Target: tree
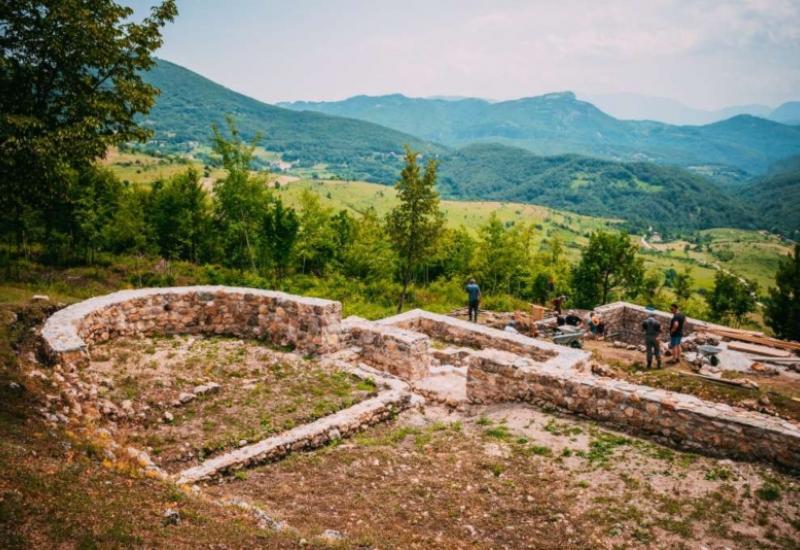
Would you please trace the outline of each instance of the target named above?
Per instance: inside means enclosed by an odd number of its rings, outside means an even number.
[[[155,64],[152,54],[162,43],[161,28],[178,14],[174,0],[165,0],[140,22],[130,21],[134,11],[111,0],[5,0],[0,6],[0,228],[13,230],[19,251],[29,237],[35,223],[42,223],[48,235],[65,201],[67,191],[63,183],[71,171],[85,172],[97,157],[104,155],[109,145],[147,138],[149,133],[138,124],[137,116],[152,108],[157,90],[143,81],[141,74]]]
[[[208,193],[203,189],[198,171],[191,168],[185,172],[177,175],[166,182],[156,182],[152,189],[149,220],[161,255],[169,259],[182,259],[197,262],[201,256],[208,256],[211,224],[211,216]]]
[[[755,310],[756,302],[754,285],[743,282],[735,275],[719,270],[715,276],[715,282],[713,290],[707,298],[711,318],[716,321],[734,321],[736,326],[740,325],[746,315]]]
[[[243,141],[234,121],[230,116],[226,118],[230,137],[225,137],[216,125],[212,127],[213,133],[213,150],[221,158],[223,166],[227,172],[226,177],[214,183],[215,220],[225,252],[225,263],[242,269],[249,267],[256,272],[260,238],[262,234],[264,213],[270,207],[271,195],[266,186],[266,178],[251,175],[250,170],[256,143],[261,137],[257,135],[249,145]]]
[[[333,214],[331,209],[322,205],[318,195],[305,189],[300,198],[301,205],[300,212],[300,228],[297,243],[296,254],[302,273],[308,272],[322,276],[328,264],[333,258],[336,251],[336,240],[334,232]]]
[[[291,261],[298,235],[300,224],[296,211],[292,208],[285,208],[280,198],[275,198],[271,207],[265,213],[263,219],[263,245],[268,257],[268,261],[274,268],[277,281],[282,280]]]
[[[681,303],[685,302],[690,298],[692,291],[692,287],[694,283],[691,273],[691,269],[687,267],[683,272],[675,274],[672,286],[677,299]]]
[[[591,233],[588,245],[584,248],[580,262],[573,270],[572,281],[575,305],[579,307],[593,308],[598,305],[608,303],[613,292],[623,290],[628,294],[635,294],[640,288],[644,273],[643,260],[637,256],[638,247],[624,232],[616,233],[598,231]]]
[[[775,276],[776,287],[769,290],[769,296],[766,301],[765,308],[765,321],[778,337],[791,340],[800,340],[800,245],[795,244],[794,253],[781,261]]]
[[[386,222],[388,235],[398,258],[400,280],[402,288],[398,303],[397,312],[402,311],[406,298],[407,290],[418,263],[434,249],[443,227],[444,218],[439,206],[439,196],[435,189],[437,173],[437,163],[433,158],[428,161],[425,171],[421,174],[417,159],[417,153],[406,146],[405,155],[405,166],[398,181],[395,186],[400,203],[388,214]]]

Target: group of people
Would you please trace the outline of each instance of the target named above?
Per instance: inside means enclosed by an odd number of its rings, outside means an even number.
[[[655,317],[655,311],[653,307],[648,307],[648,316],[642,323],[642,329],[644,333],[646,350],[647,368],[652,368],[652,363],[653,357],[655,357],[658,369],[662,367],[660,338],[661,332],[661,326],[659,322]],[[680,310],[678,304],[671,304],[671,311],[673,316],[670,322],[669,329],[670,342],[669,347],[672,357],[670,364],[676,364],[680,362],[682,338],[686,317]]]
[[[580,328],[586,327],[594,337],[602,339],[606,334],[606,327],[602,317],[597,311],[592,311],[585,321],[573,311],[569,311],[566,316],[562,316],[562,309],[566,302],[566,296],[560,295],[553,300],[552,304],[556,314],[558,326],[568,325]],[[642,323],[641,327],[644,335],[646,349],[647,369],[652,368],[653,357],[656,361],[657,369],[662,367],[660,338],[662,329],[660,322],[655,318],[655,309],[651,306],[647,306],[648,316]],[[669,327],[669,347],[672,358],[669,363],[674,364],[680,363],[681,351],[681,345],[686,317],[680,310],[678,304],[671,304],[672,316]],[[470,322],[477,322],[481,296],[480,286],[471,278],[465,287],[468,297],[468,314]]]

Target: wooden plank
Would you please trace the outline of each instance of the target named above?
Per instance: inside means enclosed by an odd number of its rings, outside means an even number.
[[[693,377],[702,379],[721,384],[751,389],[755,389],[758,387],[751,381],[746,381],[734,379],[727,379],[715,377],[699,374],[680,371],[676,371],[681,375]]]
[[[742,342],[728,342],[727,347],[732,350],[766,356],[788,358],[792,357],[789,351],[774,348],[766,346]]]
[[[800,343],[796,342],[785,341],[767,337],[758,337],[735,333],[732,333],[727,331],[714,329],[707,331],[710,333],[720,337],[738,340],[767,346],[775,348],[784,349],[794,351],[800,351]]]

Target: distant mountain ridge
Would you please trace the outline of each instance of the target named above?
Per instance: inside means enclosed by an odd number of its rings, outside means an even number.
[[[739,115],[717,123],[699,126],[677,126],[651,121],[618,120],[588,102],[578,100],[571,91],[514,100],[494,102],[478,99],[446,100],[411,98],[398,94],[383,96],[357,96],[337,102],[295,102],[279,104],[292,110],[320,112],[370,121],[433,141],[456,147],[477,143],[495,142],[520,147],[540,155],[579,154],[624,161],[649,161],[686,167],[710,165],[728,166],[753,174],[764,173],[773,162],[800,152],[800,128],[748,115]]]
[[[409,103],[418,127],[442,136],[458,135],[463,142],[478,141],[457,150],[367,121],[314,112],[300,112],[268,105],[228,89],[175,64],[161,60],[144,78],[161,90],[154,107],[141,122],[155,131],[154,139],[145,146],[164,152],[190,151],[196,154],[207,154],[211,123],[223,124],[225,115],[233,115],[244,138],[263,133],[261,144],[270,154],[276,152],[308,173],[318,170],[346,179],[359,179],[388,184],[395,182],[402,167],[402,150],[405,144],[440,161],[440,189],[445,196],[458,198],[512,200],[541,204],[585,214],[626,219],[630,227],[642,229],[650,225],[672,231],[720,226],[746,227],[769,226],[751,206],[740,200],[745,173],[718,165],[693,166],[694,170],[728,171],[732,191],[726,192],[705,177],[697,176],[684,169],[636,161],[604,160],[578,155],[543,156],[508,144],[530,135],[553,143],[552,150],[557,150],[565,144],[583,147],[589,142],[595,152],[618,156],[621,149],[634,159],[647,158],[634,147],[625,150],[620,144],[632,136],[645,142],[660,132],[685,132],[691,139],[698,140],[696,128],[621,122],[567,92],[491,105],[493,117],[480,117],[490,103],[483,100],[413,100],[397,95],[374,98],[363,96],[351,98],[344,112],[353,112],[353,104],[371,112],[381,110],[407,124]],[[797,129],[750,116],[740,116],[701,128],[721,142],[729,141],[724,150],[739,150],[745,159],[748,151],[740,145],[742,133],[773,148],[776,135],[790,141]],[[455,108],[462,118],[475,117],[472,125],[463,124],[452,114]],[[488,134],[502,143],[482,143]],[[773,152],[775,157],[787,157],[783,148]],[[673,153],[666,147],[662,159]],[[763,201],[752,199],[754,206]]]
[[[150,145],[166,151],[193,151],[199,143],[205,145],[210,141],[212,122],[224,128],[226,115],[232,115],[243,137],[249,141],[257,134],[261,134],[260,144],[267,150],[281,153],[284,160],[298,162],[305,166],[323,163],[343,177],[384,182],[393,180],[401,167],[403,148],[407,144],[426,154],[442,154],[446,148],[413,136],[369,122],[319,113],[300,113],[264,103],[231,90],[183,67],[159,59],[155,67],[143,75],[144,79],[161,91],[152,110],[143,120],[143,124],[156,132]]]

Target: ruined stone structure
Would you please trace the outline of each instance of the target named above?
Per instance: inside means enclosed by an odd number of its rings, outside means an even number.
[[[518,400],[556,408],[610,423],[626,430],[655,436],[676,446],[722,456],[759,458],[775,462],[791,468],[800,468],[800,425],[785,420],[723,404],[705,401],[694,396],[633,384],[624,381],[542,365],[509,353],[493,350],[484,350],[474,355],[468,371],[467,394],[471,402],[484,403]]]
[[[339,349],[341,304],[333,301],[288,295],[284,293],[257,289],[215,286],[184,287],[125,290],[81,302],[58,311],[46,323],[43,332],[46,353],[57,362],[81,362],[85,357],[86,346],[120,336],[174,334],[230,335],[249,338],[266,339],[277,345],[291,347],[306,352],[322,353]]]
[[[601,314],[606,325],[606,331],[610,338],[630,344],[643,344],[643,336],[641,325],[650,313],[645,307],[625,302],[616,302],[595,308],[595,311]],[[715,328],[727,328],[707,322],[687,317],[684,327],[684,335],[688,336],[698,330],[709,330]],[[668,339],[668,330],[672,315],[666,312],[656,310],[651,313],[659,322],[662,328],[662,335],[664,339]]]
[[[684,395],[592,375],[587,352],[417,309],[375,322],[352,317],[341,321],[341,303],[255,289],[206,286],[123,291],[81,302],[57,312],[47,322],[42,333],[45,351],[56,361],[71,369],[80,368],[88,346],[121,335],[190,334],[223,334],[262,339],[318,356],[320,360],[378,381],[378,396],[310,424],[217,457],[177,475],[179,480],[189,483],[285,455],[289,452],[321,445],[390,416],[394,411],[425,402],[420,394],[436,397],[442,379],[463,389],[439,401],[449,403],[453,399],[478,403],[521,401],[550,406],[609,423],[630,431],[655,436],[675,445],[719,455],[765,459],[800,470],[800,424]],[[643,307],[620,303],[600,308],[615,339],[640,342],[640,322],[647,314]],[[687,320],[687,332],[697,329],[701,321]]]

